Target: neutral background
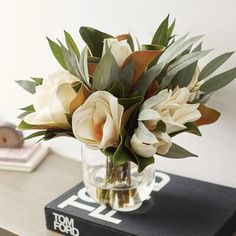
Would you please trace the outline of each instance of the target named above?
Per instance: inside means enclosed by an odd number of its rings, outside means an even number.
[[[17,123],[15,118],[18,113],[17,108],[30,104],[31,97],[15,84],[13,80],[26,79],[32,76],[44,76],[58,69],[59,67],[49,48],[45,37],[56,38],[62,38],[64,29],[70,32],[77,41],[80,47],[84,46],[78,32],[80,26],[84,25],[91,26],[115,35],[132,31],[143,43],[148,43],[157,26],[169,12],[172,19],[177,18],[176,34],[184,34],[190,31],[192,35],[205,33],[204,48],[215,48],[214,52],[209,55],[208,59],[222,52],[236,50],[236,0],[167,0],[163,1],[153,0],[121,0],[117,1],[107,0],[92,1],[88,0],[42,0],[38,1],[26,0],[1,0],[0,15],[0,27],[1,31],[0,44],[0,115]],[[209,101],[209,105],[221,111],[222,115],[218,122],[210,126],[202,127],[202,138],[186,134],[178,136],[174,141],[194,152],[199,154],[199,158],[191,158],[183,160],[170,160],[158,157],[156,161],[158,169],[182,175],[236,187],[236,140],[235,136],[236,126],[236,81],[215,94]],[[48,142],[56,152],[79,160],[79,145],[76,140],[61,138]],[[224,70],[236,65],[236,54],[221,68]]]

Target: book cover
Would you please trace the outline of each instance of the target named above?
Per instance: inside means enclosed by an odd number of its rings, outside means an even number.
[[[107,236],[123,236],[127,235],[146,236],[201,236],[209,236],[213,235],[222,236],[231,236],[236,229],[236,213],[236,189],[231,188],[178,176],[161,172],[156,172],[156,179],[154,189],[149,200],[144,202],[142,206],[137,210],[132,212],[118,212],[95,203],[94,200],[89,197],[82,182],[66,192],[45,207],[46,224],[48,229],[58,232],[65,235],[76,236],[94,236],[98,235]]]

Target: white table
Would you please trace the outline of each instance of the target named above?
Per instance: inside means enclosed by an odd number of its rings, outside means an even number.
[[[44,215],[44,206],[51,201],[81,181],[82,178],[80,162],[66,158],[61,157],[55,154],[49,154],[46,158],[33,172],[29,173],[4,171],[0,171],[0,236],[11,236],[12,234],[3,233],[3,229],[7,230],[17,235],[24,236],[51,236],[60,235],[46,229]]]

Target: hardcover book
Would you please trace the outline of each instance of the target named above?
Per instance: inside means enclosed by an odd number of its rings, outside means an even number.
[[[95,203],[93,199],[89,197],[83,184],[81,183],[72,188],[50,203],[45,208],[46,224],[48,229],[55,231],[64,235],[77,236],[94,236],[98,235],[105,236],[135,236],[173,236],[209,236],[213,235],[222,236],[231,236],[236,230],[236,189],[191,179],[161,172],[156,172],[156,178],[153,191],[149,200],[144,202],[140,208],[132,212],[118,212]]]

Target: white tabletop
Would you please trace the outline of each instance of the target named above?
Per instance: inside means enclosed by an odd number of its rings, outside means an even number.
[[[0,171],[0,235],[6,235],[1,233],[1,228],[21,236],[54,236],[59,234],[47,230],[45,225],[44,212],[44,206],[51,201],[81,181],[82,177],[80,163],[77,161],[61,157],[55,154],[49,154],[46,158],[35,171],[28,173],[4,171]]]

